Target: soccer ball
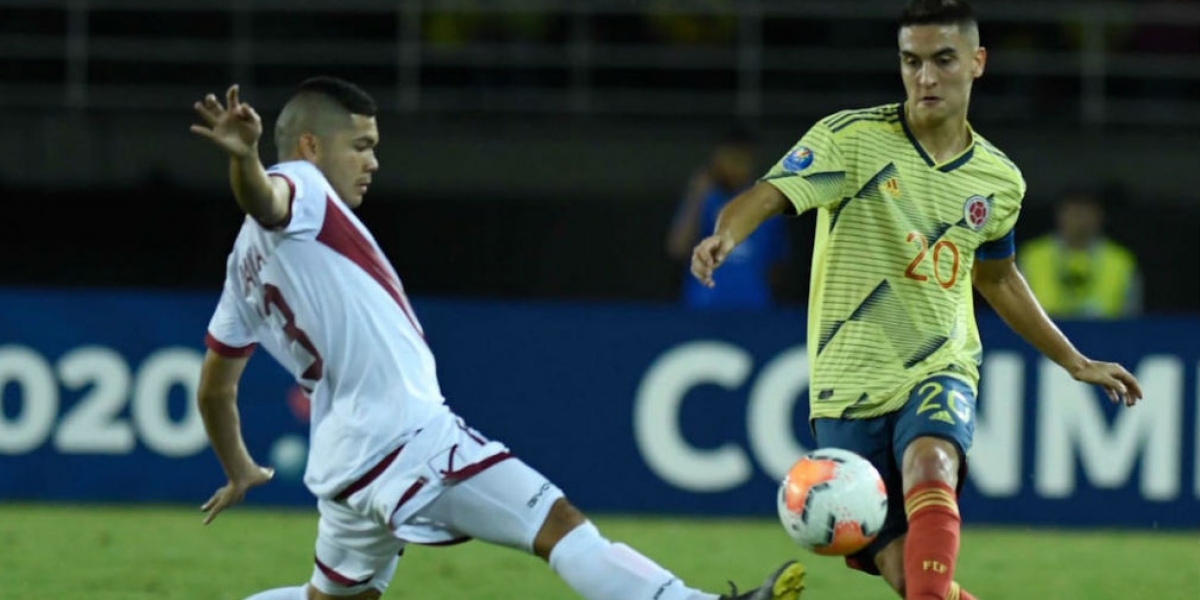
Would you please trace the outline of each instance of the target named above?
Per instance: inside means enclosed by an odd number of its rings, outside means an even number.
[[[825,448],[804,455],[791,467],[778,489],[777,508],[781,522],[792,539],[801,546],[819,555],[842,556],[853,554],[866,546],[877,536],[885,521],[888,503],[886,488],[882,477],[869,461],[855,453],[838,448]]]

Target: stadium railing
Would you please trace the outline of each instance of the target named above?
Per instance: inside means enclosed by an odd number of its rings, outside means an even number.
[[[188,104],[199,90],[237,80],[265,103],[276,103],[301,76],[323,69],[356,79],[379,93],[384,109],[414,113],[509,113],[659,116],[672,115],[766,117],[795,113],[797,107],[859,105],[896,100],[898,86],[892,25],[898,5],[894,0],[723,0],[581,1],[517,0],[340,0],[336,4],[309,0],[231,0],[218,4],[176,0],[0,0],[0,106],[87,110],[153,110]],[[993,47],[987,86],[1002,99],[981,108],[972,118],[988,121],[1043,119],[1098,128],[1110,125],[1200,126],[1200,53],[1188,51],[1200,26],[1200,5],[1180,2],[1043,2],[978,0],[986,42]]]

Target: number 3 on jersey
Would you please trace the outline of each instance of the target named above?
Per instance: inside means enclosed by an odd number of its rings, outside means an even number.
[[[939,240],[930,251],[927,239],[924,234],[914,231],[908,234],[905,242],[918,244],[918,253],[908,265],[905,271],[905,277],[911,279],[923,282],[928,281],[930,277],[922,273],[926,262],[931,263],[933,279],[944,289],[950,289],[954,285],[958,277],[960,264],[960,252],[958,248],[953,242],[946,240]],[[928,255],[932,260],[926,261]],[[951,261],[947,269],[947,261]]]
[[[311,361],[300,376],[306,380],[315,382],[321,379],[323,371],[323,359],[305,332],[296,325],[294,313],[283,297],[279,288],[271,284],[263,284],[263,301],[266,308],[266,313],[269,318],[274,308],[283,318],[283,332],[292,345],[293,354],[302,366],[307,359]],[[309,355],[304,357],[297,349],[301,349]]]

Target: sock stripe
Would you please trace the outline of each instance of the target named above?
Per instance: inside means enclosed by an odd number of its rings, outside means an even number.
[[[905,498],[905,504],[910,504],[921,501],[936,499],[954,502],[956,500],[955,496],[942,490],[930,490],[916,494],[912,494]]]
[[[941,499],[930,499],[919,502],[906,505],[906,514],[910,517],[920,511],[935,507],[939,507],[947,509],[957,516],[958,512],[957,504],[953,501]]]
[[[913,489],[906,497],[906,499],[911,499],[921,497],[936,496],[955,497],[955,494],[947,488],[937,487],[935,488],[917,490]]]
[[[906,504],[925,499],[937,498],[954,499],[954,497],[942,490],[929,490],[914,494],[910,494],[906,499]]]
[[[960,600],[961,590],[960,586],[956,582],[952,582],[949,589],[945,600]]]
[[[921,510],[936,506],[950,509],[954,514],[958,515],[958,508],[956,498],[945,490],[936,488],[912,494],[906,499],[905,506],[906,514],[910,516]]]
[[[958,506],[949,500],[924,500],[924,502],[913,503],[905,505],[905,514],[911,516],[922,510],[933,508],[939,506],[952,512],[959,512]]]

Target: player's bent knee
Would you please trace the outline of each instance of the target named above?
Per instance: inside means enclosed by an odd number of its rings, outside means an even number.
[[[554,547],[567,533],[586,522],[586,516],[567,501],[565,497],[555,501],[534,540],[533,549],[535,554],[545,560],[549,560],[550,554]]]
[[[930,481],[941,481],[952,487],[956,487],[959,467],[958,451],[954,444],[944,439],[929,437],[923,437],[915,440],[905,449],[903,463],[903,476],[905,491],[917,484]]]
[[[321,592],[310,585],[307,587],[308,593],[308,600],[378,600],[383,595],[378,589],[370,589],[350,595],[331,595]]]

